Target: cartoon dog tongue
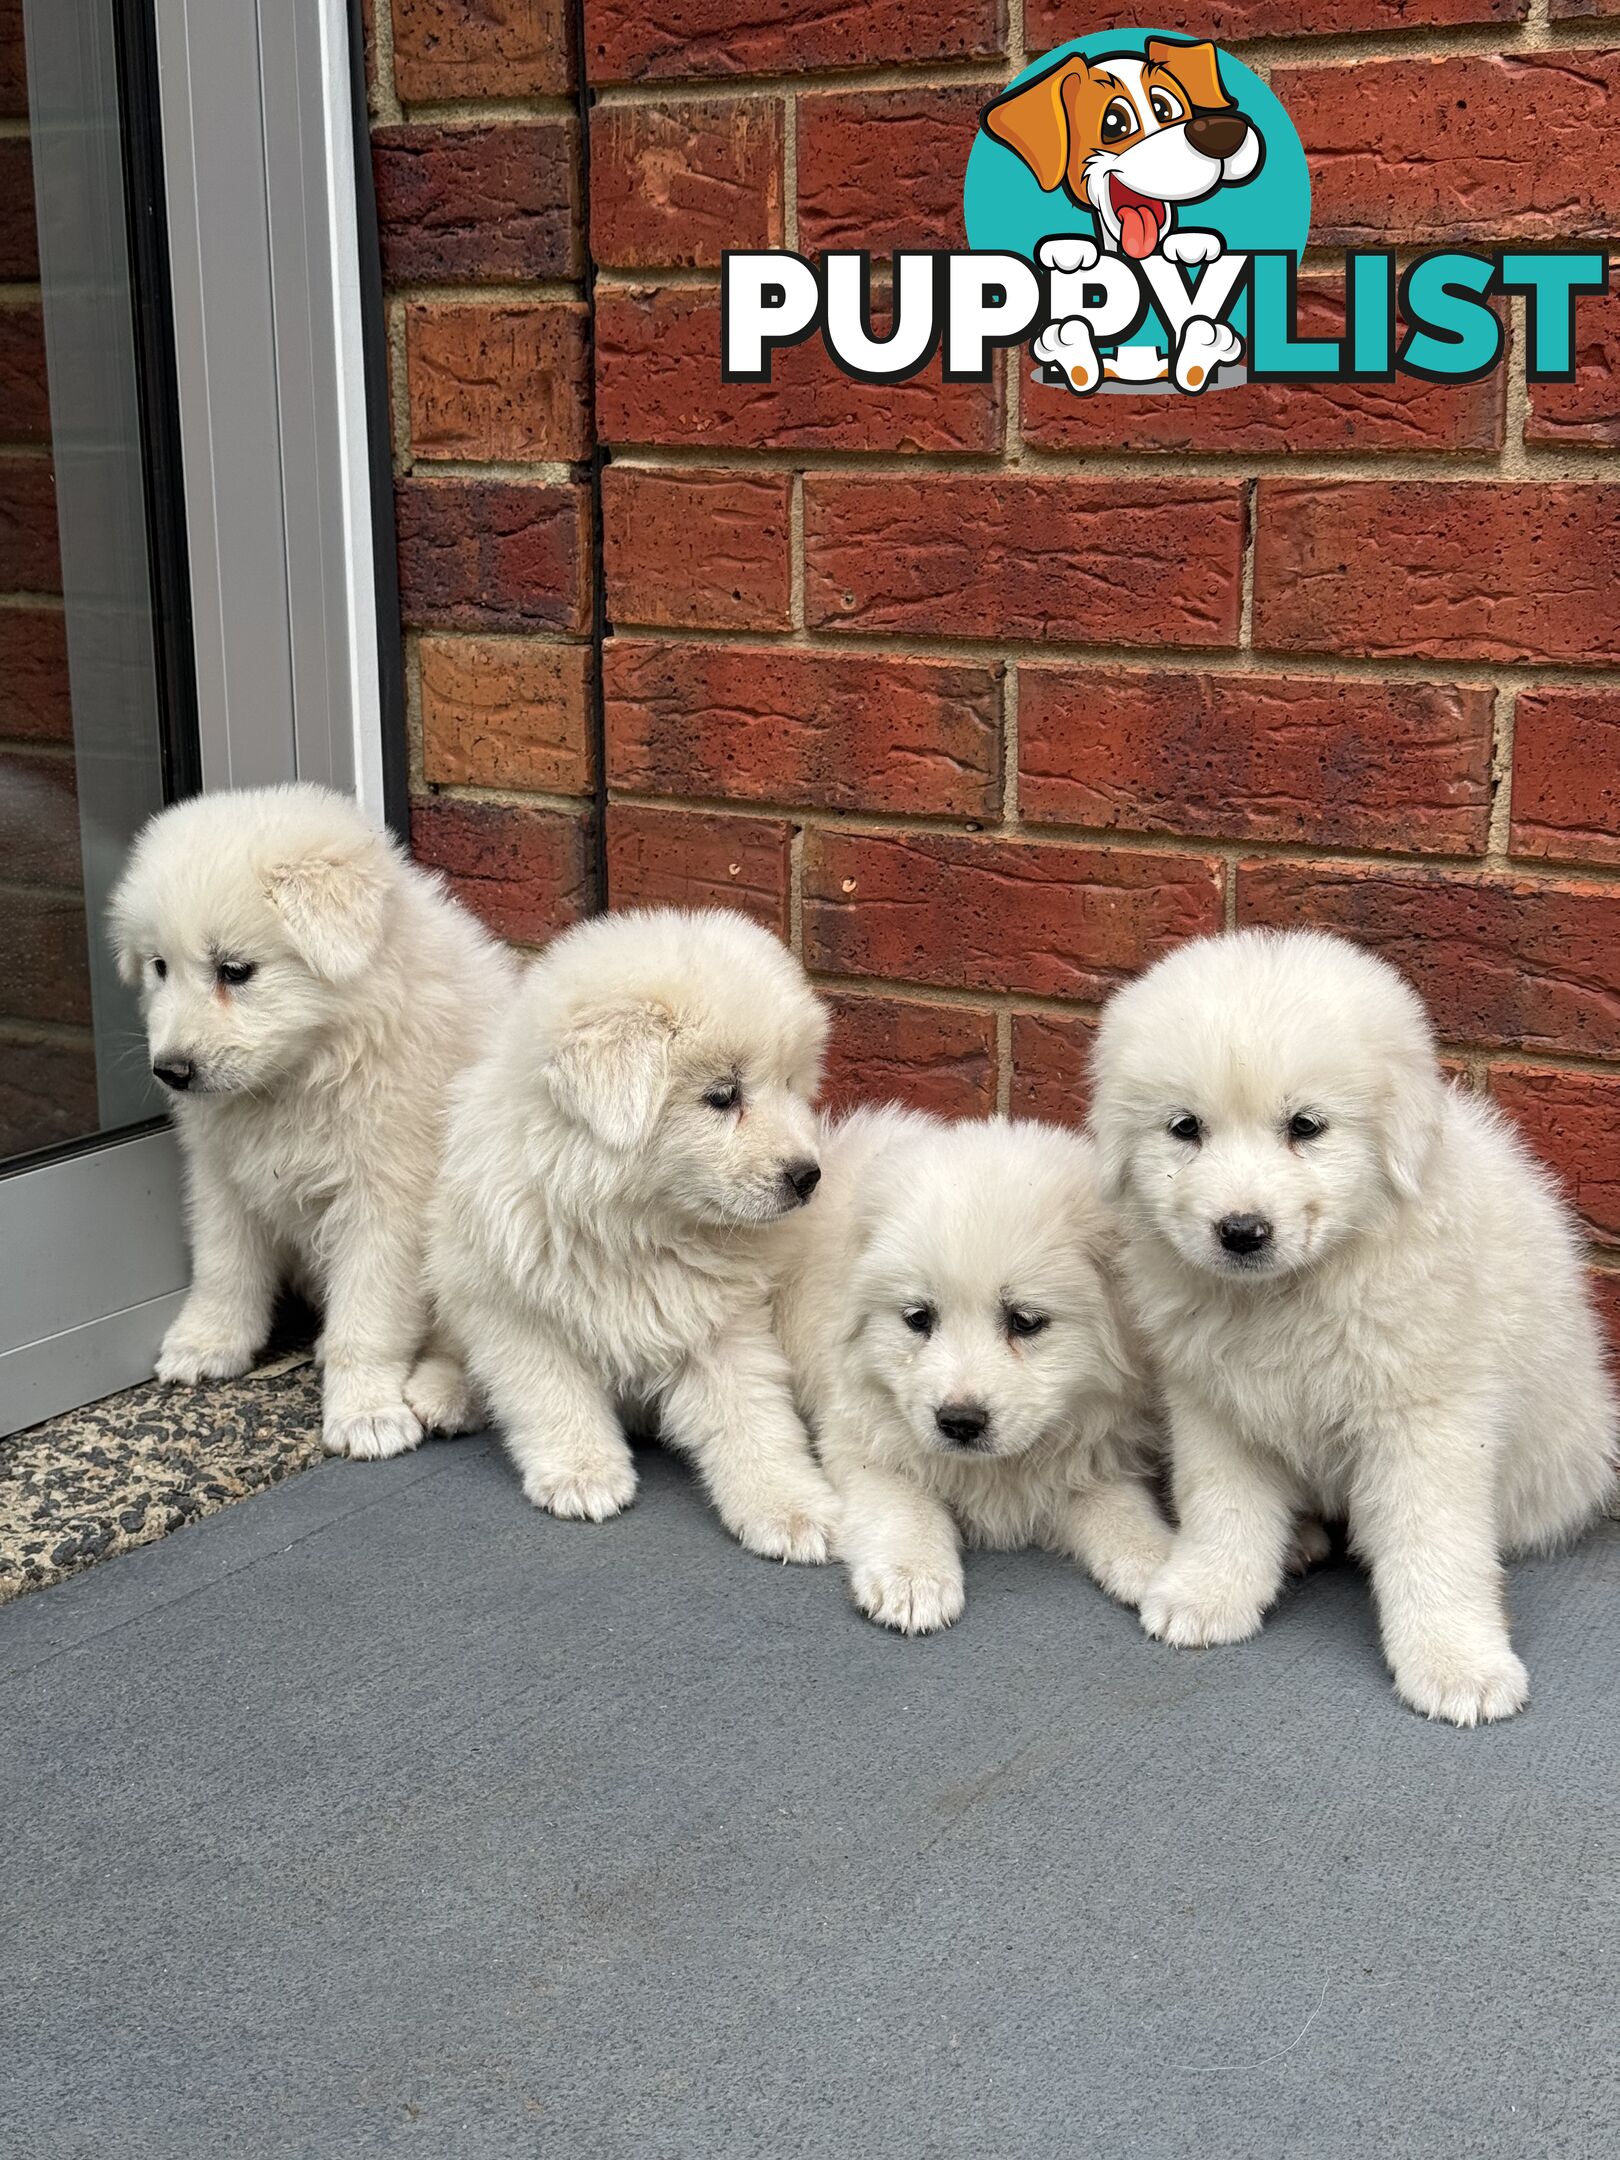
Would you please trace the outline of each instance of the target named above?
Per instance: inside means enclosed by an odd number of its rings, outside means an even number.
[[[1126,186],[1115,173],[1111,177],[1113,207],[1121,225],[1121,245],[1124,252],[1134,259],[1142,259],[1151,254],[1168,219],[1167,207],[1163,202],[1140,194]]]

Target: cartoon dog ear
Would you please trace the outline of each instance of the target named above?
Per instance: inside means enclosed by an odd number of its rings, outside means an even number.
[[[1086,71],[1085,63],[1072,58],[1062,61],[1031,82],[1014,89],[991,103],[982,114],[981,126],[994,139],[1011,148],[1035,175],[1042,191],[1052,192],[1062,184],[1067,169],[1070,145],[1070,125],[1065,84]]]
[[[667,1009],[649,1001],[594,1008],[570,1023],[543,1068],[557,1106],[605,1145],[623,1152],[641,1146],[650,1135],[666,1093],[673,1033],[672,1017]]]
[[[381,943],[388,872],[387,849],[381,840],[367,833],[352,842],[339,842],[271,866],[263,876],[268,903],[280,919],[297,954],[315,974],[334,984],[353,980],[371,963]]]
[[[1186,90],[1195,109],[1201,111],[1231,109],[1235,102],[1226,91],[1220,76],[1216,47],[1210,42],[1182,43],[1150,38],[1146,47],[1146,60],[1169,70]]]
[[[1383,1145],[1384,1162],[1391,1184],[1400,1196],[1413,1201],[1422,1198],[1428,1168],[1439,1139],[1445,1104],[1445,1085],[1433,1069],[1425,1065],[1403,1070],[1395,1080],[1386,1106]]]

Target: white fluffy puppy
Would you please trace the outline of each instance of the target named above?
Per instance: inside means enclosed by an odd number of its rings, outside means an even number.
[[[1293,1516],[1303,1508],[1348,1516],[1354,1546],[1370,1566],[1386,1652],[1400,1697],[1424,1714],[1465,1724],[1512,1715],[1527,1699],[1527,1677],[1506,1630],[1501,1555],[1555,1544],[1586,1525],[1611,1489],[1615,1407],[1584,1282],[1580,1241],[1552,1185],[1491,1107],[1444,1084],[1421,1002],[1384,962],[1327,934],[1246,932],[1185,945],[1114,998],[1096,1041],[1092,1127],[1129,1224],[1128,1284],[1165,1378],[1179,1536],[1141,1611],[1149,1632],[1181,1645],[1246,1639],[1279,1589]]]
[[[467,1412],[462,1372],[429,1345],[422,1261],[426,1202],[439,1164],[446,1082],[477,1051],[510,991],[514,967],[475,922],[343,797],[309,784],[199,796],[160,812],[139,835],[109,910],[121,974],[140,988],[153,1072],[166,1086],[186,1165],[194,1283],[162,1346],[157,1377],[181,1384],[244,1373],[268,1335],[277,1289],[291,1279],[323,1305],[324,1442],[332,1453],[387,1457],[417,1445],[425,1425],[456,1426]]]
[[[813,1460],[769,1323],[763,1227],[809,1200],[819,1179],[814,1094],[827,1019],[794,957],[774,938],[739,914],[658,910],[599,917],[574,929],[537,960],[490,1054],[455,1087],[444,1178],[436,1201],[429,1269],[441,1311],[486,1392],[529,1499],[561,1516],[605,1519],[630,1502],[636,1475],[620,1421],[656,1409],[666,1439],[693,1458],[726,1526],[751,1550],[782,1559],[825,1560],[837,1503]]]
[[[1082,1138],[1051,1127],[999,1119],[952,1124],[892,1107],[858,1112],[822,1135],[823,1186],[815,1210],[778,1231],[778,1326],[820,1454],[844,1505],[840,1544],[857,1606],[874,1620],[912,1634],[947,1626],[965,1605],[960,1541],[1003,1549],[1042,1544],[1077,1558],[1111,1594],[1134,1604],[1168,1554],[1171,1539],[1141,1474],[1157,1443],[1149,1390],[1107,1262],[1117,1234],[1100,1200],[1094,1152]]]

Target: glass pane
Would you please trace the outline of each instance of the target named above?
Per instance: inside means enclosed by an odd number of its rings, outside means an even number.
[[[157,1114],[132,995],[117,979],[103,932],[104,903],[132,833],[185,783],[195,730],[176,622],[183,585],[176,473],[163,453],[172,402],[152,115],[148,10],[132,0],[0,0],[0,1169],[38,1151],[126,1129]]]

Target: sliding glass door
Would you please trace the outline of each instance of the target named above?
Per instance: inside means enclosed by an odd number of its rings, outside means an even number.
[[[354,164],[350,21],[340,0],[0,0],[0,1434],[143,1377],[187,1280],[175,1148],[161,1116],[132,993],[117,978],[104,932],[105,903],[133,834],[156,809],[195,789],[314,777],[386,808],[366,349]]]

